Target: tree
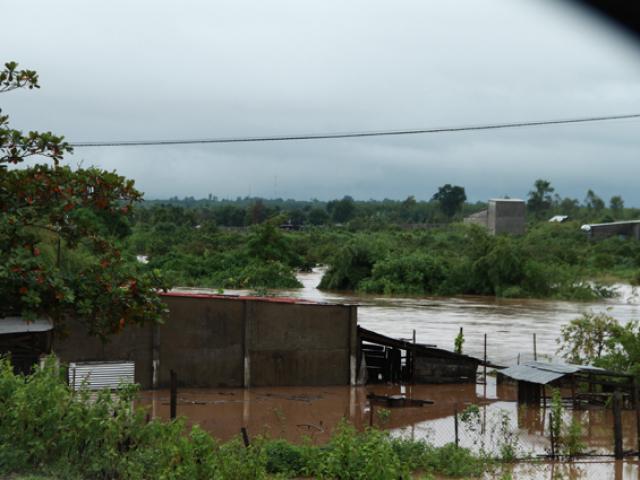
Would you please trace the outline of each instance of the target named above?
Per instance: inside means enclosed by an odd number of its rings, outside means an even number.
[[[600,213],[605,207],[605,203],[599,196],[595,194],[593,190],[589,189],[586,195],[585,200],[585,204],[587,208],[590,212],[596,213]]]
[[[624,210],[624,202],[621,196],[613,196],[610,200],[610,209],[614,218],[622,218]]]
[[[553,203],[552,193],[555,191],[548,180],[538,179],[534,182],[534,190],[530,191],[528,195],[527,207],[530,212],[539,217],[545,214],[551,207]]]
[[[452,218],[455,214],[461,210],[463,205],[467,198],[464,187],[458,186],[453,186],[450,184],[446,184],[438,188],[438,192],[433,195],[432,199],[438,202],[441,210],[448,218]]]
[[[569,362],[579,364],[590,364],[608,369],[613,371],[628,372],[638,376],[640,372],[640,324],[636,321],[631,321],[622,325],[615,318],[603,313],[586,312],[561,328],[561,336],[557,341],[560,346],[558,352]]]
[[[308,212],[308,218],[309,222],[313,225],[322,225],[327,223],[329,219],[329,216],[325,209],[315,207]]]
[[[559,202],[558,207],[560,213],[564,215],[574,216],[578,213],[579,209],[579,202],[577,199],[566,197]]]
[[[119,331],[127,324],[159,320],[166,310],[156,291],[165,286],[158,274],[141,274],[135,261],[124,259],[118,247],[120,240],[129,233],[128,222],[133,206],[143,196],[134,187],[134,182],[111,172],[93,168],[73,170],[60,164],[65,154],[73,151],[62,136],[32,131],[25,134],[9,127],[9,116],[0,115],[0,317],[19,315],[26,319],[50,318],[58,328],[69,318],[78,318],[85,322],[90,333],[103,337]],[[20,88],[39,88],[37,74],[30,70],[19,70],[16,62],[8,62],[0,73],[0,93]],[[51,163],[37,164],[24,168],[13,167],[29,157],[48,158]]]
[[[331,213],[332,220],[337,223],[343,223],[347,222],[353,218],[356,209],[354,199],[350,196],[346,195],[340,200],[329,202],[327,208]]]

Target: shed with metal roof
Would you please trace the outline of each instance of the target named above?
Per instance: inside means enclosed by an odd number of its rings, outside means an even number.
[[[545,396],[545,386],[550,385],[555,387],[566,386],[571,388],[573,401],[576,402],[577,388],[579,383],[597,384],[624,390],[629,389],[633,395],[633,376],[626,374],[607,370],[589,365],[580,365],[564,363],[549,363],[534,361],[505,368],[497,372],[501,378],[507,377],[518,382],[518,401],[524,403],[539,403]],[[615,377],[623,381],[618,382],[595,380],[595,376],[602,377]]]
[[[20,317],[6,317],[0,319],[0,355],[9,355],[13,366],[16,373],[29,373],[34,365],[37,364],[41,356],[51,352],[53,324],[50,319],[42,319],[26,320]]]

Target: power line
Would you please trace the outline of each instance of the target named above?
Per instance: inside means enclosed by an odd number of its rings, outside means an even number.
[[[70,142],[71,146],[78,148],[87,147],[111,147],[144,146],[235,143],[291,141],[334,139],[410,135],[489,130],[515,128],[532,127],[550,125],[571,124],[640,118],[640,114],[613,115],[552,120],[532,121],[464,126],[421,129],[375,131],[355,132],[329,133],[298,135],[266,136],[258,137],[243,137],[187,139],[147,140],[113,141]]]

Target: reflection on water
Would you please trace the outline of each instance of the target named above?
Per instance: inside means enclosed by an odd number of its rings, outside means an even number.
[[[228,439],[238,435],[242,426],[246,426],[251,435],[265,434],[298,443],[306,437],[319,442],[327,441],[336,425],[344,418],[359,428],[365,428],[372,420],[374,425],[400,432],[416,427],[412,437],[421,439],[430,427],[425,423],[451,416],[451,435],[441,443],[453,442],[453,412],[456,407],[460,410],[473,403],[485,403],[484,399],[473,384],[439,386],[433,385],[400,386],[396,385],[374,385],[363,387],[283,387],[240,389],[180,389],[178,396],[178,415],[187,417],[189,424],[196,423],[220,439]],[[369,402],[366,397],[369,392],[384,395],[406,394],[409,398],[434,400],[435,404],[430,406],[393,409],[388,419],[374,413],[372,418]],[[169,392],[165,390],[143,392],[141,403],[150,409],[152,417],[169,418]],[[487,389],[494,392],[487,397],[495,396],[495,385]]]

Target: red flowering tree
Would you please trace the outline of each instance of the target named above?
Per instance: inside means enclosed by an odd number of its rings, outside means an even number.
[[[90,333],[103,337],[118,332],[128,324],[159,320],[166,309],[157,292],[165,287],[159,274],[141,274],[135,261],[128,261],[121,256],[118,245],[129,232],[128,219],[134,204],[141,199],[142,194],[134,188],[134,182],[115,173],[96,168],[74,169],[61,164],[64,154],[73,152],[64,137],[47,132],[23,132],[9,127],[9,118],[0,111],[0,318],[17,315],[29,319],[46,317],[52,319],[57,327],[63,325],[65,319],[74,317],[86,321]],[[37,72],[19,69],[16,62],[9,62],[0,73],[0,93],[19,88],[39,88]],[[20,165],[27,157],[47,158],[47,164]]]

